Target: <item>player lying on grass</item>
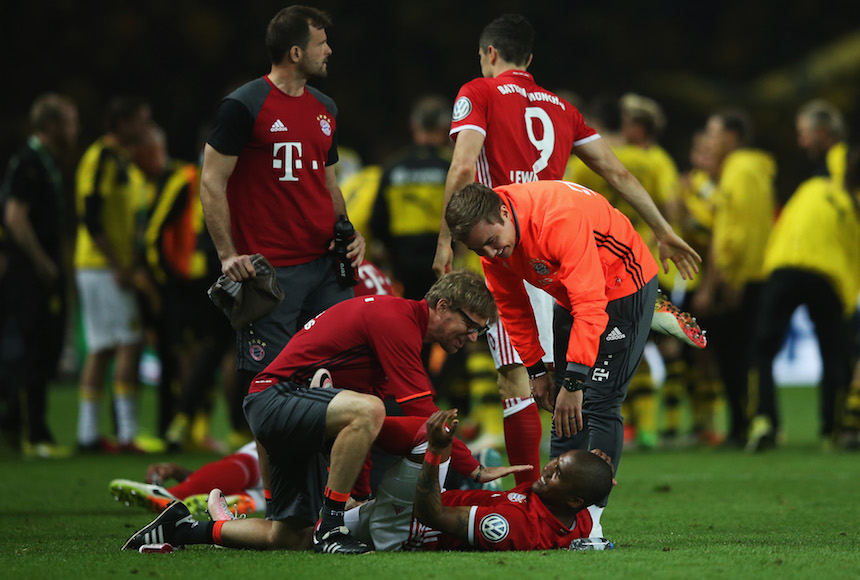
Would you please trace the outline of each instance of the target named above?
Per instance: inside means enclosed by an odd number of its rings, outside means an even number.
[[[488,490],[441,491],[458,422],[456,410],[435,412],[427,422],[427,444],[422,444],[420,424],[415,417],[387,418],[377,442],[389,446],[389,451],[411,454],[391,467],[380,485],[376,499],[348,512],[344,518],[357,538],[378,550],[464,549],[521,550],[568,548],[574,540],[590,537],[592,530],[592,518],[587,508],[608,493],[614,481],[609,458],[601,452],[570,451],[547,464],[536,482],[520,484],[508,493]],[[175,502],[150,524],[131,537],[123,549],[136,549],[147,543],[167,543],[176,546],[195,543],[229,545],[222,537],[222,530],[254,520],[235,520],[218,489],[209,495],[209,511],[216,522],[196,522],[182,502]],[[422,466],[419,454],[426,449]]]
[[[393,466],[383,479],[375,499],[348,512],[344,520],[358,538],[379,550],[486,550],[497,551],[569,548],[575,540],[591,537],[592,518],[588,508],[607,495],[614,481],[610,459],[598,449],[591,452],[577,450],[568,452],[544,465],[538,480],[521,484],[506,492],[486,490],[442,490],[455,433],[459,422],[455,410],[436,412],[427,422],[427,450],[423,458],[407,457]]]
[[[148,467],[144,482],[118,478],[110,482],[109,491],[116,500],[128,506],[139,506],[157,513],[163,511],[172,502],[178,500],[186,504],[194,517],[198,519],[205,519],[209,492],[216,487],[221,489],[232,512],[237,515],[248,515],[259,512],[265,512],[265,500],[256,444],[252,442],[216,461],[208,463],[193,471],[175,463],[156,463]],[[162,484],[174,479],[177,484],[167,487]]]

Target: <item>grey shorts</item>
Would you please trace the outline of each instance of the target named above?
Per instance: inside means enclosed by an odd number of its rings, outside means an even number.
[[[331,401],[343,389],[331,388],[310,388],[293,383],[286,382],[273,385],[260,392],[250,394],[244,399],[243,408],[251,430],[267,454],[270,468],[271,499],[267,500],[266,517],[271,520],[282,520],[293,517],[303,520],[312,526],[318,519],[327,478],[327,448],[325,423],[327,408]]]
[[[610,301],[605,309],[610,318],[601,337],[597,358],[585,382],[586,388],[583,399],[582,414],[586,429],[571,438],[561,438],[552,432],[550,457],[556,457],[568,450],[577,448],[586,449],[599,448],[611,456],[617,468],[623,442],[623,425],[620,406],[626,397],[629,384],[639,365],[649,336],[657,290],[657,276],[633,295]],[[557,368],[562,369],[566,368],[566,352],[573,321],[571,313],[556,304],[554,312],[554,356]],[[555,387],[557,395],[563,381],[564,373],[560,372],[555,375]]]
[[[332,254],[327,254],[309,263],[286,267],[275,268],[276,277],[285,293],[285,299],[269,314],[236,333],[237,360],[236,369],[258,373],[271,363],[302,325],[313,317],[335,304],[355,296],[352,288],[341,288],[336,280],[335,259]]]

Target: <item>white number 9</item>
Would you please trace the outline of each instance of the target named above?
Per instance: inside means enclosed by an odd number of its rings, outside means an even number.
[[[554,150],[555,136],[553,124],[548,114],[544,109],[537,107],[527,107],[525,110],[525,121],[528,137],[540,154],[539,158],[533,164],[532,169],[536,175],[547,167],[551,156]],[[543,129],[543,137],[537,140],[533,126],[535,121],[539,121]]]

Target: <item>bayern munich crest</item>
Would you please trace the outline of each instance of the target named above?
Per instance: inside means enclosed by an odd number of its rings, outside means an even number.
[[[505,539],[508,535],[510,529],[508,521],[502,516],[498,514],[489,514],[482,519],[479,525],[479,529],[481,534],[488,542],[497,543]]]
[[[510,492],[507,496],[508,500],[514,503],[523,503],[526,499],[526,495],[520,493],[514,492]]]
[[[332,127],[330,122],[328,118],[324,116],[319,117],[319,122],[322,133],[326,136],[331,136],[332,132]]]
[[[549,274],[550,270],[549,265],[545,262],[541,260],[535,259],[531,261],[531,263],[534,270],[538,275],[544,276]]]
[[[461,97],[455,102],[452,114],[452,121],[460,121],[468,116],[472,109],[472,103],[466,96]]]
[[[249,347],[249,354],[252,359],[258,362],[263,360],[265,356],[265,350],[262,344],[258,343],[251,343]]]

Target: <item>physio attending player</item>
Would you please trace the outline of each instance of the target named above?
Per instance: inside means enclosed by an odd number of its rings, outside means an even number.
[[[266,521],[248,520],[188,528],[165,540],[171,543],[215,543],[231,547],[266,549],[310,549],[313,527],[322,509],[321,523],[314,537],[317,552],[364,553],[369,548],[354,538],[343,525],[343,508],[372,442],[382,425],[381,399],[394,399],[405,414],[425,418],[437,410],[432,400],[433,390],[420,357],[424,343],[438,343],[448,352],[453,352],[474,341],[496,314],[495,302],[479,274],[465,270],[448,273],[436,282],[421,302],[390,296],[358,297],[335,305],[309,321],[277,357],[253,382],[244,408],[258,443],[266,450],[260,457],[265,488],[269,491]],[[524,469],[516,467],[487,467],[479,465],[462,443],[455,445],[453,467],[478,482],[487,482]],[[187,516],[187,509],[176,503],[151,524],[130,539],[125,548],[136,548],[155,532],[163,533],[167,523]],[[353,429],[360,429],[360,442],[347,451],[329,441],[333,436],[350,435]],[[325,384],[321,372],[342,388],[308,388],[314,382]],[[360,423],[354,426],[331,422],[346,414]],[[325,453],[330,452],[330,472],[326,486]],[[361,423],[372,420],[372,426],[361,430]]]
[[[557,457],[569,449],[601,449],[609,453],[617,469],[623,443],[623,424],[620,408],[647,342],[657,289],[657,265],[649,250],[628,219],[602,196],[577,184],[560,181],[544,181],[499,187],[493,190],[476,182],[456,192],[448,204],[445,216],[453,237],[481,256],[484,272],[512,342],[531,374],[532,395],[544,409],[554,412],[551,457]],[[543,368],[543,353],[531,305],[522,281],[544,289],[557,301],[553,312],[555,385]]]

